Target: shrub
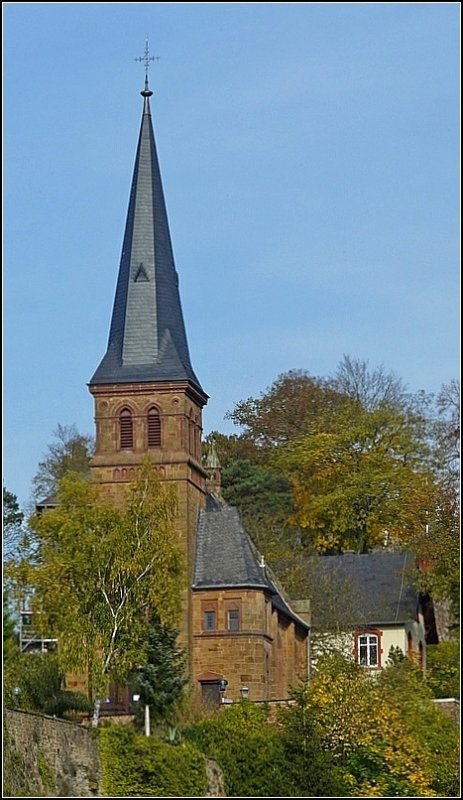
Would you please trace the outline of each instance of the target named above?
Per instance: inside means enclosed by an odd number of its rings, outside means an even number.
[[[460,641],[452,640],[442,642],[437,645],[428,646],[426,652],[426,677],[427,683],[435,698],[454,697],[459,699],[460,693]]]
[[[215,759],[223,770],[226,795],[232,797],[278,797],[297,796],[296,787],[292,785],[288,775],[283,743],[277,728],[267,723],[267,710],[248,701],[242,701],[238,704],[224,708],[217,714],[186,729],[183,734],[201,749],[207,757]]]
[[[285,753],[286,770],[289,783],[296,789],[296,796],[335,797],[349,796],[349,788],[340,769],[336,765],[330,752],[323,748],[321,739],[305,706],[304,692],[296,689],[293,694],[294,705],[281,711],[279,715],[280,731]]]
[[[18,653],[17,656],[9,661],[4,670],[4,700],[7,705],[45,714],[64,718],[72,716],[72,712],[89,712],[91,705],[86,696],[78,692],[67,691],[62,689],[63,678],[55,654],[45,653]]]
[[[125,726],[110,726],[101,728],[99,735],[99,744],[102,779],[101,790],[103,796],[116,797],[195,797],[205,795],[206,781],[205,761],[202,754],[192,743],[183,743],[173,746],[152,737],[147,737]]]
[[[459,739],[457,727],[454,723],[433,700],[430,688],[423,679],[420,670],[407,660],[402,663],[393,665],[384,670],[379,680],[385,700],[391,705],[396,705],[403,727],[408,730],[418,746],[422,763],[425,764],[430,776],[430,788],[440,796],[450,797],[458,796],[459,767],[458,750]]]

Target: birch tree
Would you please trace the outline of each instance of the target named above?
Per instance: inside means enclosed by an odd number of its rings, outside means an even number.
[[[24,551],[22,560],[13,570],[17,586],[26,586],[32,589],[35,626],[58,638],[58,655],[60,666],[65,672],[88,675],[89,687],[94,704],[93,725],[97,727],[101,700],[111,680],[122,682],[143,662],[148,642],[148,622],[150,614],[156,612],[162,624],[176,624],[180,608],[180,597],[184,573],[182,552],[175,527],[176,499],[174,490],[161,484],[152,467],[146,463],[137,479],[127,490],[126,503],[122,511],[103,498],[96,488],[78,474],[64,476],[59,484],[57,508],[31,517],[30,526],[37,539],[31,555]]]

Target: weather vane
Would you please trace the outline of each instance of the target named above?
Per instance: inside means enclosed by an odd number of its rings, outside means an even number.
[[[145,50],[143,56],[136,57],[134,60],[138,62],[143,63],[145,68],[145,90],[148,90],[148,75],[150,63],[152,61],[159,60],[159,56],[149,56],[149,40],[147,34],[145,42]]]

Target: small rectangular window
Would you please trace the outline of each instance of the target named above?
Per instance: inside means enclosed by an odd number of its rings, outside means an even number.
[[[216,630],[216,612],[212,610],[204,611],[204,630],[209,631]]]
[[[228,631],[239,631],[239,613],[238,609],[228,609]]]

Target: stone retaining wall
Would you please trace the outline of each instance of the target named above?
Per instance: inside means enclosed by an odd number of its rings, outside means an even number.
[[[98,796],[100,774],[97,742],[88,730],[74,723],[19,710],[4,709],[4,764],[3,781],[4,797],[19,796],[72,797],[93,797]]]

